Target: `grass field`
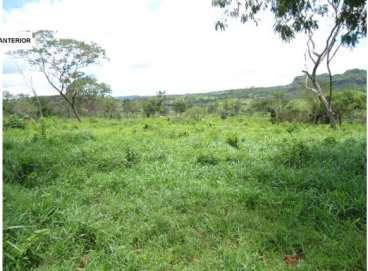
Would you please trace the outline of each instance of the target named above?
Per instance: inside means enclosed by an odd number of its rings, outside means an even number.
[[[44,124],[30,123],[23,129],[6,129],[4,134],[4,270],[107,270],[232,270],[237,271],[260,270],[366,270],[366,153],[365,125],[346,124],[336,132],[324,125],[285,124],[271,125],[267,120],[241,117],[228,119],[208,118],[201,121],[193,121],[176,118],[122,120],[85,119],[82,125],[72,120],[45,119]],[[302,248],[306,258],[295,267],[288,267],[283,260],[284,255],[293,255]]]

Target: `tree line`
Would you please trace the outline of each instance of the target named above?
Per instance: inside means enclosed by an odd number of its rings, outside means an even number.
[[[98,117],[115,119],[144,117],[148,118],[165,116],[170,117],[180,117],[199,120],[209,115],[218,117],[225,120],[229,117],[244,116],[260,116],[267,117],[273,123],[287,122],[322,123],[330,123],[324,107],[316,97],[305,90],[300,90],[301,95],[293,98],[282,92],[274,92],[266,97],[250,99],[217,99],[210,102],[203,103],[194,99],[190,100],[187,96],[176,98],[172,98],[166,95],[165,91],[158,91],[157,96],[131,99],[118,99],[109,95],[111,90],[103,84],[98,84],[79,95],[74,106],[80,117]],[[74,113],[67,102],[59,96],[42,96],[38,97],[23,95],[15,95],[5,92],[3,96],[3,113],[5,117],[16,116],[27,119],[36,119],[43,116],[50,117],[54,116],[68,118],[74,117]],[[361,91],[348,89],[335,93],[333,104],[336,119],[340,125],[344,122],[358,122],[365,123],[366,115],[366,93]],[[42,111],[38,111],[40,102]]]

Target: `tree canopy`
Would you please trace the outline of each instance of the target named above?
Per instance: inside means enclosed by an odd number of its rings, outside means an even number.
[[[225,9],[225,13],[226,17],[238,17],[242,23],[252,21],[258,24],[260,20],[258,16],[262,11],[268,10],[273,14],[274,20],[274,29],[284,41],[289,41],[293,39],[298,32],[307,33],[318,29],[320,24],[321,18],[333,15],[335,21],[341,27],[340,31],[342,32],[341,41],[344,45],[351,46],[355,46],[359,39],[366,36],[367,30],[366,20],[367,16],[365,0],[326,0],[322,1],[308,0],[216,0],[212,0],[212,4]],[[225,20],[217,22],[216,29],[224,30],[227,25]]]
[[[72,39],[58,38],[55,36],[55,32],[47,30],[41,30],[33,33],[34,41],[34,45],[32,49],[26,50],[20,50],[9,53],[15,56],[22,58],[38,71],[43,73],[48,82],[65,100],[69,104],[78,120],[80,120],[78,113],[75,107],[75,99],[81,88],[75,88],[85,81],[86,75],[84,68],[86,68],[93,64],[99,64],[102,59],[106,59],[105,50],[93,42],[89,43]]]

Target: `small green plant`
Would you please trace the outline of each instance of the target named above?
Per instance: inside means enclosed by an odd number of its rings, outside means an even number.
[[[328,146],[332,146],[336,144],[337,142],[335,138],[336,137],[328,136],[330,137],[326,137],[323,141],[323,145]]]
[[[295,124],[293,124],[286,129],[289,134],[292,134],[298,131],[299,129],[297,125]]]
[[[223,111],[222,113],[221,111],[220,117],[223,121],[224,120],[228,118],[229,114],[228,112]]]
[[[189,132],[187,131],[181,131],[183,132],[179,132],[177,137],[181,138],[179,137],[185,137],[189,136]]]
[[[130,148],[128,148],[125,153],[125,158],[127,162],[127,166],[130,167],[139,162],[140,158],[139,153],[134,150]]]
[[[26,123],[25,119],[16,115],[11,115],[5,123],[5,128],[8,129],[10,128],[25,129],[26,125]]]
[[[197,162],[198,163],[204,165],[217,165],[219,163],[219,159],[212,154],[210,153],[206,153],[208,154],[202,154],[198,155],[196,160]]]
[[[239,143],[240,141],[237,135],[231,135],[227,137],[226,142],[228,144],[233,147],[237,149],[239,148]]]
[[[311,152],[310,149],[305,143],[301,142],[292,142],[284,141],[281,152],[277,155],[275,160],[289,167],[293,167],[298,168],[303,167],[309,160],[311,156]]]

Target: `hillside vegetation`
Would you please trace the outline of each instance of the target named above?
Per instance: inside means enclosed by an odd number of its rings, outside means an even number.
[[[283,123],[272,125],[267,119],[241,116],[224,119],[208,116],[201,119],[178,117],[111,120],[86,117],[81,124],[74,120],[47,118],[40,122],[24,121],[13,119],[4,132],[4,271],[26,270],[209,270],[366,270],[366,149],[365,126],[358,124],[347,124],[334,132],[326,125]],[[289,268],[283,259],[285,255],[293,255],[302,249],[306,257],[294,268]]]
[[[240,99],[263,98],[271,97],[275,92],[284,94],[291,97],[296,97],[301,95],[304,88],[305,80],[305,76],[297,76],[290,84],[282,86],[262,87],[253,87],[219,91],[196,94],[175,95],[169,96],[167,98],[178,99],[183,98],[191,102],[204,103],[220,99]],[[341,91],[348,89],[352,89],[364,92],[366,92],[367,80],[367,71],[359,69],[350,69],[341,74],[337,74],[333,75],[333,82],[334,90]],[[329,80],[328,74],[322,74],[317,77],[320,83],[327,88],[327,84]],[[127,98],[132,99],[145,98],[138,96],[121,96],[116,98],[125,99]]]
[[[266,88],[254,88],[205,93],[201,94],[169,95],[164,91],[159,91],[155,97],[141,97],[137,96],[121,99],[109,95],[112,90],[105,84],[97,84],[94,79],[89,79],[92,83],[87,81],[86,85],[81,84],[79,94],[75,100],[74,109],[81,117],[101,117],[118,119],[177,115],[184,113],[199,118],[209,115],[223,117],[245,115],[259,115],[266,116],[274,122],[294,121],[308,123],[328,123],[325,109],[317,97],[310,91],[304,89],[304,77],[296,77],[292,83],[286,86],[282,86]],[[341,126],[343,122],[366,122],[366,71],[355,69],[333,77],[334,89],[332,99],[332,108]],[[23,95],[13,95],[5,92],[3,103],[3,114],[12,118],[18,117],[35,119],[41,116],[53,116],[70,118],[75,114],[66,101],[61,96],[48,96],[36,98]],[[328,76],[324,74],[319,77],[327,93],[328,88],[327,83]]]

